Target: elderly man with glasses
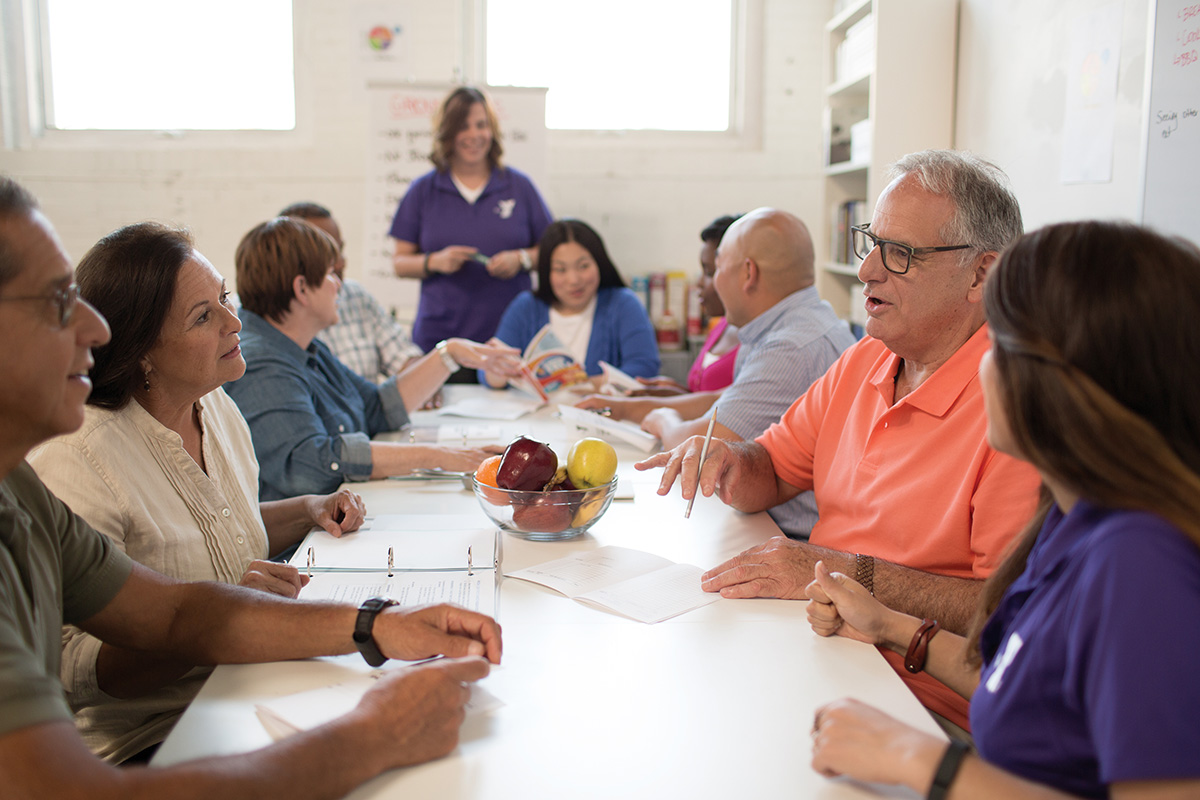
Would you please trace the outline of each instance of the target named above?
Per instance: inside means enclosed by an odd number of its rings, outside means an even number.
[[[819,516],[808,543],[777,537],[708,571],[702,586],[729,598],[774,597],[804,600],[817,560],[855,579],[889,606],[964,634],[984,578],[998,565],[1007,546],[1033,514],[1039,481],[1032,468],[992,449],[986,439],[986,418],[976,367],[989,346],[982,302],[985,279],[999,252],[1022,234],[1020,210],[999,169],[966,153],[929,150],[904,157],[893,166],[893,179],[879,196],[871,224],[854,230],[867,315],[866,338],[849,349],[780,419],[753,442],[713,442],[701,470],[699,436],[641,463],[638,468],[665,467],[659,491],[664,495],[678,477],[685,499],[699,491],[747,512],[761,511],[813,489]],[[927,707],[960,726],[967,727],[965,700],[921,672],[920,659],[884,652]],[[929,625],[917,649],[938,629]]]

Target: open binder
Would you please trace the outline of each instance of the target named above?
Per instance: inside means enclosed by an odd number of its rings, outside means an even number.
[[[300,594],[301,599],[329,599],[356,604],[372,596],[386,596],[405,606],[450,602],[494,616],[496,607],[496,582],[502,538],[495,526],[480,526],[476,515],[380,515],[368,518],[360,529],[337,538],[318,528],[308,533],[289,562],[310,579]]]

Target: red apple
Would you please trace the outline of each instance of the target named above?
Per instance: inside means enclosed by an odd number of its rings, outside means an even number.
[[[548,445],[525,437],[519,437],[509,444],[501,458],[496,477],[497,486],[504,489],[524,491],[539,491],[554,477],[558,467],[557,455]]]
[[[526,533],[557,533],[570,528],[574,514],[570,503],[564,503],[552,493],[539,498],[528,504],[513,506],[513,524]]]

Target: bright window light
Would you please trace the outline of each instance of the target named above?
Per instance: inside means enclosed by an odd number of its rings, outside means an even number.
[[[197,3],[160,0],[46,0],[49,50],[48,120],[51,127],[62,129],[153,130],[287,130],[295,128],[292,0],[206,0]]]
[[[729,129],[734,0],[487,0],[487,78],[490,85],[547,86],[546,125],[552,129],[724,131]]]

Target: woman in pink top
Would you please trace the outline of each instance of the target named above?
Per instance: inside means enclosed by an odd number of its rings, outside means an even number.
[[[718,246],[726,230],[741,215],[726,215],[716,219],[701,231],[700,262],[702,269],[700,284],[702,308],[708,318],[720,318],[709,334],[689,372],[686,387],[671,378],[661,376],[651,379],[638,379],[646,388],[630,392],[630,396],[665,396],[705,391],[719,391],[732,383],[739,341],[736,327],[728,325],[723,304],[713,285],[712,278],[716,270],[715,258]]]

